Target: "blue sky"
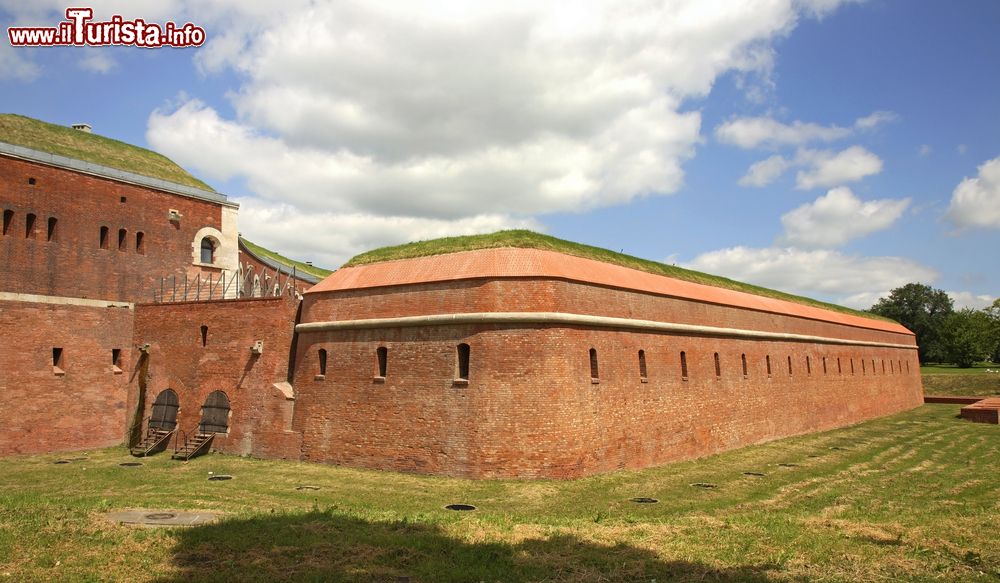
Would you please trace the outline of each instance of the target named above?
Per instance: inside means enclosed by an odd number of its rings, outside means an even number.
[[[367,248],[422,238],[522,227],[864,309],[893,287],[916,280],[949,291],[959,306],[984,306],[1000,294],[995,255],[1000,246],[1000,63],[1000,4],[986,0],[955,3],[920,1],[763,0],[759,2],[559,3],[363,2],[118,2],[94,3],[98,20],[116,13],[153,22],[189,21],[206,28],[208,43],[196,49],[0,47],[0,109],[62,124],[87,121],[97,133],[161,151],[241,204],[241,232],[263,245],[331,267]],[[0,0],[3,25],[55,25],[67,5],[46,1],[29,4]]]

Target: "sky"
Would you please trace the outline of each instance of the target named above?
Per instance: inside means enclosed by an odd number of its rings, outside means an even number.
[[[422,239],[519,227],[857,308],[867,308],[894,288],[915,281],[948,291],[958,307],[986,307],[1000,292],[1000,3],[990,0],[752,0],[505,2],[393,1],[119,0],[70,5],[93,7],[96,20],[125,19],[196,24],[205,30],[206,42],[198,48],[18,47],[0,41],[0,110],[62,124],[88,122],[96,133],[159,151],[240,204],[240,232],[250,240],[290,256],[332,268],[368,248]],[[2,26],[56,26],[69,5],[51,0],[0,0]]]

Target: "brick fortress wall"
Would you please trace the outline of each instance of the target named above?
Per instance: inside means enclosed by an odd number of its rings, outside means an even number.
[[[842,426],[919,406],[922,390],[915,350],[794,341],[769,340],[558,325],[444,325],[300,332],[295,372],[298,397],[294,426],[304,434],[303,459],[359,466],[471,477],[575,477],[622,468],[638,468],[705,455],[771,439]],[[911,335],[562,280],[527,278],[454,281],[306,294],[302,322],[477,312],[563,312],[832,337],[860,341],[913,345]],[[459,342],[471,346],[469,383],[455,382]],[[387,347],[388,369],[384,381],[377,379],[376,349]],[[318,379],[318,350],[327,350],[327,374]],[[589,351],[595,348],[598,364],[597,383],[592,381]],[[647,378],[640,378],[638,351],[644,351]],[[687,375],[682,375],[681,352],[685,354]]]
[[[221,230],[223,209],[219,203],[162,192],[152,189],[22,160],[0,156],[0,199],[6,228],[0,236],[0,263],[3,267],[2,291],[136,302],[149,301],[160,277],[205,274],[219,275],[220,269],[192,265],[192,246],[199,230],[206,227]],[[169,209],[177,210],[184,216],[178,221],[169,221]],[[101,227],[107,227],[107,235],[102,248]],[[50,238],[49,219],[56,219]],[[29,215],[34,215],[34,223],[29,227]],[[119,246],[119,233],[123,229],[124,236]]]
[[[169,388],[179,396],[178,428],[191,433],[201,420],[201,408],[210,393],[221,390],[229,398],[231,409],[228,434],[216,436],[212,448],[227,453],[262,457],[298,459],[301,436],[291,428],[294,397],[287,375],[297,310],[300,301],[279,297],[275,298],[136,305],[134,341],[137,345],[146,343],[150,344],[143,417],[148,417],[158,393]],[[128,410],[134,412],[140,388],[138,378],[130,384]],[[258,356],[250,349],[256,341],[263,341],[263,352]],[[202,326],[207,327],[203,343]]]
[[[127,385],[135,370],[137,352],[132,349],[133,311],[127,307],[95,307],[64,304],[10,301],[0,301],[0,396],[0,455],[38,453],[110,446],[121,442],[125,432],[127,414],[125,405]],[[61,349],[61,366],[57,368],[53,363],[53,348]],[[120,350],[117,371],[111,359],[115,348]]]

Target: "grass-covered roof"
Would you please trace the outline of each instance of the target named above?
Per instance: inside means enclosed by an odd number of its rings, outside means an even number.
[[[333,271],[288,258],[278,253],[251,242],[241,236],[240,240],[250,251],[259,256],[267,258],[287,266],[290,268],[295,267],[296,271],[308,274],[321,279],[330,275]]]
[[[723,277],[695,271],[615,252],[601,248],[573,242],[526,230],[506,230],[489,234],[449,237],[380,248],[357,255],[345,263],[344,267],[357,266],[381,262],[491,248],[513,247],[549,250],[626,267],[691,282],[762,296],[879,320],[888,320],[872,314],[837,305],[737,281]]]
[[[59,155],[112,168],[214,192],[212,188],[192,175],[175,163],[161,154],[117,140],[14,114],[0,114],[0,141],[52,154]]]

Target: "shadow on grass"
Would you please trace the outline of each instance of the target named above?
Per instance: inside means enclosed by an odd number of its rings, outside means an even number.
[[[179,570],[170,577],[158,579],[162,583],[201,581],[374,581],[394,582],[591,581],[735,581],[758,582],[769,581],[768,572],[779,568],[771,565],[721,568],[685,561],[663,561],[649,551],[624,544],[605,546],[563,534],[514,543],[461,541],[448,535],[440,525],[409,522],[371,522],[330,512],[315,511],[305,514],[274,515],[260,518],[232,520],[178,531],[177,543],[173,551],[173,563]]]

